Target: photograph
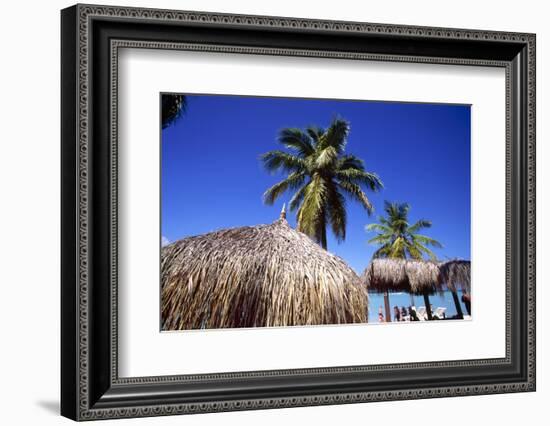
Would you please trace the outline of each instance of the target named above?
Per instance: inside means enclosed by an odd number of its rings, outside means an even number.
[[[468,320],[472,319],[470,261],[471,229],[471,105],[352,100],[175,93],[161,93],[159,117],[161,161],[160,298],[160,330],[171,331],[240,328],[405,323],[444,320]]]
[[[162,3],[129,5],[63,4],[60,12],[41,10],[32,24],[52,40],[52,50],[34,47],[34,55],[21,55],[21,40],[12,43],[24,65],[16,67],[21,84],[12,84],[17,100],[29,104],[20,87],[45,94],[61,106],[33,115],[45,125],[9,125],[15,142],[24,131],[39,130],[37,158],[50,169],[59,203],[41,187],[38,199],[15,187],[20,198],[40,206],[51,206],[55,226],[38,226],[57,235],[44,237],[32,232],[9,250],[20,264],[10,282],[18,283],[29,263],[28,242],[59,242],[58,259],[35,255],[41,271],[56,270],[61,292],[39,284],[44,296],[23,299],[41,305],[7,315],[30,322],[11,329],[20,344],[22,329],[34,330],[42,308],[59,314],[51,321],[58,338],[38,331],[23,349],[31,354],[46,341],[59,343],[30,376],[48,375],[50,393],[14,375],[10,388],[33,388],[37,410],[58,410],[64,417],[77,421],[154,417],[184,415],[233,416],[241,426],[246,415],[253,424],[280,424],[281,408],[304,407],[297,414],[322,418],[326,424],[358,418],[368,402],[368,420],[382,423],[406,406],[400,421],[426,417],[426,403],[433,404],[432,418],[459,425],[466,418],[448,413],[495,411],[501,424],[517,424],[541,406],[539,348],[536,334],[548,335],[537,320],[537,241],[537,209],[545,184],[536,177],[538,112],[548,102],[537,103],[537,76],[546,75],[539,47],[549,40],[550,32],[541,12],[528,5],[507,11],[496,3],[483,9],[457,8],[451,14],[401,1],[401,8],[373,2],[368,8],[338,4],[330,7],[281,6],[196,5],[180,11]],[[33,187],[47,182],[33,177],[28,144],[23,145],[21,172]],[[58,57],[38,86],[23,72]],[[15,215],[36,215],[36,208],[15,202]],[[38,221],[34,218],[9,227],[20,234]],[[43,134],[60,135],[60,149],[45,144]],[[14,404],[13,418],[33,414],[24,405]],[[18,117],[28,121],[27,109],[11,107]],[[525,401],[520,409],[504,401]],[[4,300],[20,300],[16,292]]]

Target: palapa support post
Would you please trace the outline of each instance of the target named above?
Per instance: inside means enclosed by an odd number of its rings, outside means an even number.
[[[389,300],[389,295],[387,291],[384,294],[385,315],[386,321],[387,322],[392,322],[391,314],[391,310]]]
[[[452,290],[452,294],[454,302],[456,307],[457,315],[459,319],[464,319],[464,317],[463,312],[461,307],[459,298],[456,290]]]
[[[428,320],[432,320],[433,319],[431,310],[431,306],[429,298],[429,294],[425,293],[423,295],[425,303]]]

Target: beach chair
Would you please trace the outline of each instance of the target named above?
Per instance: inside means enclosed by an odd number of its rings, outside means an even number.
[[[419,319],[419,320],[424,321],[428,320],[427,319],[427,314],[426,307],[424,306],[422,306],[418,308],[416,312]]]
[[[434,311],[433,317],[441,320],[444,319],[445,319],[445,311],[448,309],[445,307],[438,307],[435,312]]]

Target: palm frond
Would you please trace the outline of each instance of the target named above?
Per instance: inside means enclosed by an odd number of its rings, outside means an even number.
[[[435,253],[428,248],[422,244],[418,243],[416,243],[415,246],[418,250],[428,255],[431,260],[436,261],[437,259],[437,257]]]
[[[323,149],[319,152],[315,162],[316,169],[325,169],[331,167],[336,161],[338,157],[338,153],[334,147],[329,146]]]
[[[362,190],[360,186],[354,183],[349,182],[345,181],[338,182],[338,186],[345,192],[353,199],[357,201],[366,209],[369,215],[373,212],[373,207],[365,193]]]
[[[385,233],[392,234],[393,231],[392,231],[391,227],[381,223],[372,223],[365,226],[365,230],[368,232],[375,231],[377,231],[381,233]]]
[[[305,196],[307,189],[308,184],[304,185],[298,189],[292,197],[289,203],[289,211],[293,211],[297,210],[300,206]]]
[[[408,252],[410,258],[417,260],[421,260],[423,256],[422,254],[422,250],[416,245],[412,244],[407,244],[406,247],[406,252]]]
[[[327,189],[324,180],[316,175],[308,185],[300,208],[297,214],[298,229],[303,232],[312,237],[317,238],[319,232],[320,224],[324,222],[324,206],[327,196]]]
[[[332,186],[329,191],[328,196],[328,210],[327,208],[329,222],[330,222],[332,231],[338,241],[344,241],[346,236],[347,213],[346,210],[346,201],[342,194],[338,191],[336,187]]]
[[[380,245],[391,244],[392,239],[392,235],[384,234],[380,234],[368,240],[369,245],[370,244],[378,244]]]
[[[297,188],[303,183],[305,179],[305,175],[302,173],[292,173],[285,179],[277,183],[264,192],[263,196],[265,204],[272,205],[278,197],[288,190]]]
[[[162,128],[164,129],[168,127],[177,121],[183,114],[186,110],[187,106],[187,99],[185,95],[171,94],[162,94],[161,101]]]
[[[342,170],[353,169],[364,170],[364,161],[361,159],[353,155],[341,155],[336,166],[337,170]]]
[[[387,213],[389,217],[406,217],[411,206],[407,203],[392,203],[388,201],[385,201],[384,205],[384,209]]]
[[[261,155],[260,158],[266,170],[272,173],[281,170],[289,172],[297,172],[304,171],[306,167],[305,162],[302,158],[279,150],[273,150]]]
[[[383,258],[388,257],[390,250],[391,246],[387,245],[383,245],[385,246],[382,246],[373,253],[372,258],[374,259],[379,258]]]
[[[412,237],[414,241],[417,241],[422,244],[427,245],[434,246],[432,247],[442,248],[443,246],[440,242],[432,238],[422,235],[418,234],[414,234]]]
[[[402,218],[390,218],[389,224],[390,223],[393,229],[400,229],[404,230],[408,228],[408,222],[406,219]]]
[[[287,128],[280,131],[278,139],[280,143],[288,148],[293,150],[303,157],[306,157],[314,153],[314,148],[311,141],[310,137],[299,129],[295,128]]]
[[[318,141],[325,132],[321,127],[317,126],[309,126],[306,130],[306,132],[313,141]]]
[[[339,154],[343,153],[347,142],[347,138],[350,129],[349,122],[339,118],[334,119],[329,127],[321,139],[320,138],[319,148],[323,149],[329,146],[333,147],[337,152]]]
[[[334,174],[338,179],[347,181],[352,183],[356,183],[367,187],[374,192],[380,191],[383,187],[382,181],[380,179],[377,174],[364,171],[358,169],[348,168],[343,170],[339,170]]]
[[[403,255],[406,245],[405,241],[403,237],[397,237],[393,242],[390,249],[390,253],[389,257],[394,258],[404,258],[404,255]]]
[[[421,229],[428,228],[432,227],[432,222],[424,219],[420,219],[414,224],[409,228],[409,232],[414,233],[415,233]]]

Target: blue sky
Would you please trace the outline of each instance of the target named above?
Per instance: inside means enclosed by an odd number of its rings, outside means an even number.
[[[429,219],[434,225],[423,233],[440,241],[444,247],[435,251],[439,258],[470,258],[470,106],[331,100],[226,96],[188,96],[188,110],[176,123],[162,131],[161,220],[162,236],[170,241],[223,228],[270,223],[277,219],[283,203],[288,202],[292,194],[287,193],[271,207],[262,203],[262,194],[269,187],[281,179],[283,175],[272,175],[264,170],[259,160],[261,154],[273,149],[284,149],[277,141],[278,130],[287,127],[303,128],[313,124],[326,128],[336,115],[350,121],[351,128],[346,151],[363,159],[367,170],[377,173],[385,185],[379,193],[366,192],[376,209],[371,217],[359,204],[349,200],[347,204],[348,218],[346,241],[338,244],[329,232],[328,250],[344,258],[359,274],[367,266],[376,247],[366,243],[374,234],[366,233],[364,227],[383,213],[384,200],[406,202],[411,205],[410,220]],[[295,214],[288,214],[290,226],[295,226]]]

